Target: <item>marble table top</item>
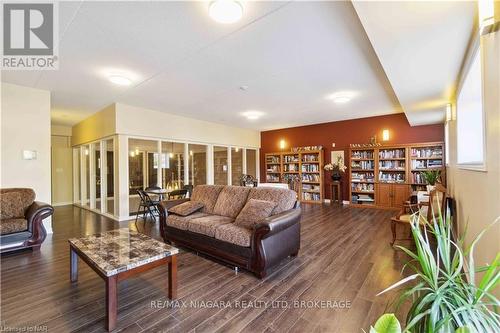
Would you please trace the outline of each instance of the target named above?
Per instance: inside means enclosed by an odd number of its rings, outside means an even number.
[[[68,239],[69,243],[79,250],[106,276],[111,276],[131,269],[178,253],[178,249],[162,242],[153,239],[141,233],[124,228],[121,228],[94,235],[78,238]]]

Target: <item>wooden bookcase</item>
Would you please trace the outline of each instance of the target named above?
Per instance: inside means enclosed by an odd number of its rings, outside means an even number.
[[[426,185],[421,177],[421,171],[441,169],[441,180],[445,184],[445,167],[444,142],[431,142],[429,143],[422,143],[353,148],[349,148],[349,198],[351,205],[369,207],[396,208],[401,207],[403,202],[407,199],[413,191],[425,190]]]
[[[288,152],[266,153],[265,158],[266,182],[273,183],[279,183],[277,182],[287,183],[292,179],[297,179],[297,188],[293,189],[297,191],[300,202],[321,203],[324,201],[324,173],[323,169],[324,163],[323,150],[310,150],[308,151]]]

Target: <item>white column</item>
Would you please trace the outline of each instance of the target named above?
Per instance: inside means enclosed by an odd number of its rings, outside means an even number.
[[[80,163],[80,149],[73,149],[73,203],[77,204],[81,204],[81,198],[78,200],[75,199],[81,196],[81,188],[79,183],[81,178],[80,169],[81,164]]]
[[[259,183],[260,183],[260,148],[257,148],[256,151],[256,177]]]
[[[232,150],[231,147],[228,147],[227,150],[227,183],[228,185],[232,185],[232,158],[231,154]]]
[[[95,150],[95,144],[90,144],[89,147],[89,167],[90,187],[89,185],[90,191],[90,203],[89,205],[91,209],[95,209],[96,205],[96,171]]]
[[[142,159],[143,177],[143,189],[144,189],[149,186],[149,174],[148,157],[148,153],[147,151],[143,151],[142,154]]]
[[[243,174],[247,174],[247,163],[246,148],[243,148],[242,151],[242,172]]]
[[[189,182],[189,148],[187,143],[184,143],[184,157],[183,155],[184,163],[184,185],[187,185]]]
[[[157,179],[157,186],[162,187],[162,146],[161,141],[160,139],[157,143],[158,159]]]
[[[85,152],[87,148],[85,145],[80,147],[80,181],[81,179],[80,188],[80,198],[81,198],[80,202],[83,207],[87,204],[87,195],[86,186],[87,182],[86,171],[86,167],[85,162],[86,156]]]
[[[106,140],[101,140],[99,144],[100,144],[100,181],[101,179],[100,186],[100,200],[101,204],[100,208],[102,213],[107,213],[107,178],[108,174],[107,165],[107,144]]]
[[[118,135],[115,140],[115,145],[117,148],[115,151],[115,172],[118,176],[118,191],[115,191],[115,202],[119,207],[115,208],[118,213],[119,220],[126,220],[129,215],[129,181],[128,158],[129,155],[128,150],[128,137],[123,135]]]
[[[206,178],[207,184],[212,185],[214,184],[214,152],[213,145],[207,145],[207,151],[206,158],[207,156],[206,163]]]

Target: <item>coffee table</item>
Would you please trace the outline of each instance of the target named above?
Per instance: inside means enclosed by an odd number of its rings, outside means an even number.
[[[178,249],[162,242],[153,239],[143,234],[125,228],[121,228],[90,236],[69,239],[70,251],[70,282],[76,282],[78,278],[78,257],[88,264],[99,276],[105,280],[106,288],[106,328],[110,331],[116,327],[117,315],[117,283],[135,274],[163,265],[168,263],[168,296],[171,300],[177,297],[177,257]]]

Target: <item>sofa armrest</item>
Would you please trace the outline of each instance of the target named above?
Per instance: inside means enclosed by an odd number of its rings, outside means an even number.
[[[31,205],[27,210],[25,214],[25,218],[28,222],[28,229],[31,233],[31,237],[25,242],[25,246],[38,246],[45,240],[46,236],[46,231],[43,225],[43,220],[53,214],[54,208],[50,205],[42,202],[35,201]]]
[[[182,199],[168,200],[162,201],[159,203],[157,205],[159,216],[160,223],[159,224],[160,233],[163,239],[166,241],[165,229],[166,225],[166,221],[168,214],[168,209],[185,202],[190,201],[190,199],[188,198],[184,198]]]
[[[256,225],[254,229],[255,233],[260,235],[262,238],[270,236],[279,232],[299,222],[301,215],[301,208],[295,208],[290,210],[271,216],[267,218],[262,222]]]
[[[44,219],[52,215],[54,210],[52,206],[48,204],[42,202],[34,201],[28,208],[25,214],[25,218],[28,222],[29,228],[31,232],[32,225],[33,223],[37,223],[42,221]]]

